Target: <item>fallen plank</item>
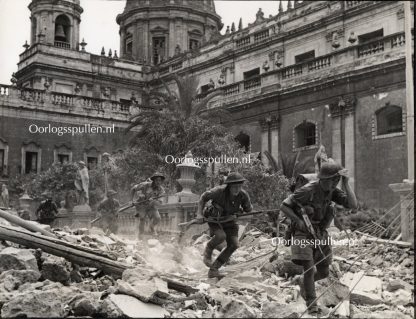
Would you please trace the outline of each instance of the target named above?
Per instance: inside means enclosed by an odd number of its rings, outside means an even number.
[[[92,267],[100,269],[106,274],[111,275],[117,279],[121,278],[123,272],[127,269],[135,268],[134,266],[112,260],[107,256],[105,252],[74,244],[58,239],[23,230],[16,227],[0,225],[0,240],[5,240],[19,244],[29,248],[40,249],[45,252],[57,256],[62,257],[72,262],[81,266]],[[188,294],[196,293],[199,290],[178,281],[170,279],[167,275],[160,274],[158,277],[167,282],[168,288]]]
[[[371,237],[367,235],[365,235],[365,238],[364,238],[366,242],[375,242],[385,244],[391,244],[395,245],[399,247],[406,248],[410,248],[412,244],[408,242],[393,240],[388,240]]]
[[[57,256],[62,257],[78,265],[92,267],[100,269],[105,273],[113,276],[120,279],[123,271],[133,267],[113,260],[105,256],[100,252],[81,246],[69,243],[65,241],[34,233],[29,232],[15,227],[0,225],[0,240],[4,240],[13,242],[29,248],[40,249],[45,252]]]
[[[0,217],[3,218],[13,224],[20,226],[33,232],[38,232],[46,236],[52,237],[56,237],[56,235],[43,229],[42,228],[19,217],[11,214],[7,212],[0,209]]]

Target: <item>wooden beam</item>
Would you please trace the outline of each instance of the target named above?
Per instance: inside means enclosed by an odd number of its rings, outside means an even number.
[[[124,270],[134,267],[113,260],[108,257],[105,252],[94,250],[90,248],[78,245],[72,244],[62,240],[26,231],[15,227],[0,225],[0,240],[10,241],[24,246],[29,248],[40,249],[45,252],[57,256],[62,257],[78,265],[97,268],[102,270],[106,274],[112,275],[116,278],[120,278]]]

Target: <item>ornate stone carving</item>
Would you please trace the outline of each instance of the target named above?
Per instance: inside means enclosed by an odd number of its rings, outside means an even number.
[[[354,95],[345,95],[347,96],[342,96],[337,99],[329,105],[330,109],[330,113],[332,118],[337,117],[342,115],[351,114],[355,112],[356,98]]]
[[[328,42],[332,42],[334,38],[334,34],[336,34],[335,38],[336,36],[337,40],[338,38],[342,38],[344,35],[344,29],[340,28],[340,29],[330,31],[330,32],[326,34],[326,41]]]
[[[274,114],[273,115],[269,115],[259,120],[260,123],[261,129],[263,131],[268,131],[269,127],[271,129],[278,129],[279,127],[279,119],[278,115]]]

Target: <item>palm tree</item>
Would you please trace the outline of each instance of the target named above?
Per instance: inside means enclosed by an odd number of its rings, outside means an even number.
[[[281,170],[283,175],[289,179],[295,179],[299,174],[312,173],[314,172],[313,159],[311,156],[304,157],[303,159],[299,160],[300,156],[300,151],[295,154],[280,154],[278,160],[275,159],[268,150],[264,151],[264,152],[269,162],[271,168],[274,173]]]
[[[222,90],[213,90],[199,100],[198,97],[198,89],[199,83],[198,78],[194,75],[187,75],[180,77],[174,74],[173,78],[178,90],[174,92],[163,79],[159,78],[166,92],[162,92],[156,89],[145,89],[141,90],[142,96],[142,103],[138,106],[141,111],[131,117],[131,124],[125,129],[129,131],[140,126],[138,136],[142,135],[147,123],[151,123],[162,120],[167,117],[171,120],[177,120],[177,124],[184,125],[187,120],[193,117],[198,117],[213,120],[213,119],[230,120],[230,113],[226,110],[218,108],[211,110],[208,109],[208,102],[214,97],[222,95]],[[151,105],[151,100],[157,100],[159,104],[158,109]]]

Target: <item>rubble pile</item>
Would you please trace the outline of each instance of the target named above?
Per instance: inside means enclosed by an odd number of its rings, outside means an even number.
[[[202,255],[209,236],[205,234],[199,234],[187,242],[179,245],[176,237],[169,236],[154,238],[149,237],[139,241],[111,234],[107,236],[99,228],[72,230],[68,228],[52,230],[59,238],[73,244],[101,250],[115,260],[128,266],[120,278],[106,274],[100,268],[85,267],[37,249],[29,249],[7,241],[0,242],[0,317],[101,317],[105,318],[130,317],[222,318],[277,317],[309,317],[299,286],[293,284],[292,277],[301,274],[303,269],[290,261],[290,247],[279,245],[270,236],[255,228],[248,226],[240,230],[240,246],[222,270],[227,276],[220,280],[207,278],[207,268],[202,261]],[[318,303],[334,316],[344,318],[413,318],[414,253],[413,249],[367,242],[358,235],[351,233],[355,246],[333,246],[334,256],[330,277],[316,283],[317,296],[323,294]],[[332,228],[330,232],[333,238],[341,238],[344,234]],[[374,248],[361,255],[369,247]],[[214,259],[220,252],[214,251]]]

